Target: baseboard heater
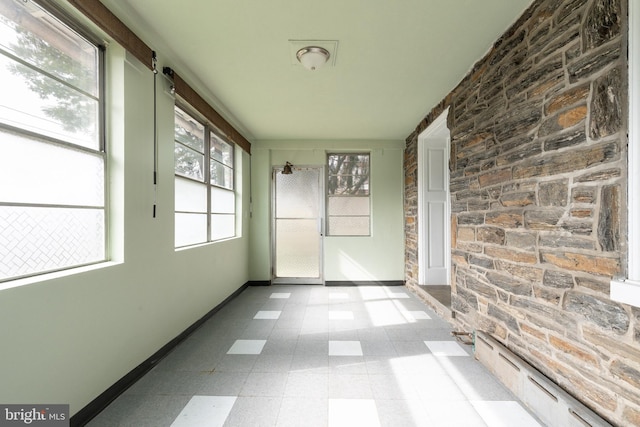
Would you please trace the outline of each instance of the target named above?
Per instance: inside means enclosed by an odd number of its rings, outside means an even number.
[[[484,365],[542,421],[549,426],[578,427],[612,427],[612,425],[565,391],[543,374],[489,335],[481,331],[474,331],[474,355]]]

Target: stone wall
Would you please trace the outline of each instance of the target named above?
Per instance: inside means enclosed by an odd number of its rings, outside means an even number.
[[[627,0],[537,0],[494,46],[461,83],[421,122],[408,140],[405,156],[406,280],[409,286],[417,284],[417,137],[445,108],[450,107],[448,121],[451,137],[450,185],[453,235],[452,260],[452,308],[461,329],[487,331],[608,420],[619,425],[640,425],[640,310],[609,300],[609,279],[624,272],[626,264],[626,210]]]

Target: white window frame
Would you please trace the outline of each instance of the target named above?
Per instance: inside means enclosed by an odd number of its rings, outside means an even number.
[[[611,281],[610,296],[612,300],[640,307],[640,155],[640,4],[636,1],[630,1],[628,5],[629,10],[628,39],[629,69],[629,86],[628,173],[628,215],[627,219],[628,237],[627,278],[617,278]]]
[[[109,261],[111,256],[109,242],[110,227],[109,204],[109,163],[106,149],[105,114],[106,104],[105,83],[107,79],[106,64],[106,54],[102,40],[89,29],[82,25],[75,19],[67,14],[53,2],[34,2],[35,6],[65,26],[79,37],[97,49],[97,64],[98,82],[97,95],[89,95],[96,99],[98,107],[97,116],[98,138],[96,147],[88,147],[70,139],[66,136],[57,136],[45,131],[40,131],[21,124],[16,125],[5,123],[0,124],[0,128],[5,132],[14,133],[21,137],[41,144],[74,150],[80,153],[101,159],[103,170],[103,183],[102,204],[93,205],[27,202],[0,201],[0,206],[22,206],[32,208],[58,208],[94,210],[103,212],[102,224],[103,228],[102,251],[101,256],[94,259],[71,262],[67,264],[43,269],[33,269],[22,274],[0,278],[0,289],[11,287],[10,283],[29,278],[33,278],[54,273],[87,271],[78,269],[105,263]],[[49,70],[39,70],[32,68],[40,75],[48,75]],[[29,64],[22,57],[16,57],[16,63]],[[32,261],[32,252],[25,260]],[[61,76],[56,76],[55,80],[64,81]],[[63,33],[58,33],[58,37],[65,37]],[[42,39],[49,44],[50,40]],[[74,88],[80,93],[80,88]],[[28,283],[23,281],[19,283]]]
[[[174,239],[174,250],[180,250],[235,238],[238,236],[237,204],[238,200],[236,189],[237,185],[236,163],[237,155],[236,145],[223,136],[221,132],[198,114],[191,106],[185,103],[177,103],[174,107],[174,114],[176,108],[180,109],[191,118],[201,124],[204,128],[204,161],[203,170],[204,176],[202,181],[176,172],[174,166],[174,177],[178,177],[206,187],[207,223],[206,240],[201,242],[176,245]],[[213,211],[212,207],[213,189],[217,189],[230,192],[234,198],[234,212],[227,214]],[[218,237],[214,237],[214,232],[211,218],[213,214],[234,216],[234,232],[232,236]],[[213,161],[231,169],[232,173],[232,187],[228,188],[211,182],[210,166]],[[225,165],[211,157],[212,138],[214,137],[227,144],[231,147],[233,158],[232,165]],[[194,212],[179,211],[174,209],[174,215],[177,213],[192,213]],[[174,138],[174,145],[178,142]]]
[[[326,213],[325,217],[326,223],[325,228],[327,237],[372,237],[372,216],[371,193],[371,153],[363,151],[343,152],[338,152],[332,151],[326,153],[326,168],[327,168],[325,192],[326,197],[325,206]],[[329,168],[329,158],[335,155],[364,155],[368,156],[369,166],[368,189],[368,193],[366,196],[362,195],[352,196],[340,196],[330,195],[328,182],[331,176]],[[369,221],[369,225],[367,234],[337,234],[332,231],[330,225],[329,227],[331,217],[338,217],[342,215],[329,215],[330,199],[336,197],[359,197],[367,199],[369,206],[369,212],[368,217]]]

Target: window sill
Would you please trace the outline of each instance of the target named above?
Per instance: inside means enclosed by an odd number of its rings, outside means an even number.
[[[328,235],[328,234],[323,237],[332,238],[369,238],[373,236],[371,235]]]
[[[628,280],[620,279],[622,280],[615,280],[611,281],[610,296],[611,300],[627,304],[636,307],[640,307],[640,281]]]
[[[234,237],[225,238],[213,241],[193,244],[191,245],[176,247],[174,249],[175,252],[188,251],[186,250],[201,248],[215,245],[219,243],[222,243],[237,240],[241,238],[241,236],[232,236]]]
[[[122,264],[121,262],[111,261],[106,261],[84,266],[70,268],[58,271],[40,274],[28,277],[11,280],[0,283],[0,291],[13,288],[29,285],[62,278],[88,272],[104,269]]]

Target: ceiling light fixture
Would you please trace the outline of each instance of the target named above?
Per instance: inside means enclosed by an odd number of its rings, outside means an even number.
[[[296,56],[298,60],[306,69],[311,70],[315,70],[319,68],[327,62],[330,56],[329,51],[321,47],[317,46],[307,46],[297,51]]]

